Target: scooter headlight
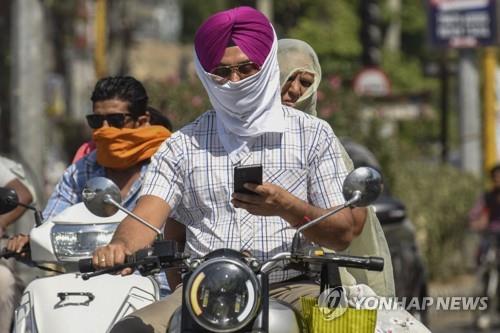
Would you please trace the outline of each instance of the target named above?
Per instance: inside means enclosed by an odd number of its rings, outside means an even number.
[[[75,224],[55,224],[51,232],[51,239],[55,254],[58,260],[65,261],[76,261],[80,259],[89,257],[97,247],[105,245],[109,243],[118,224],[119,223],[108,223],[104,224],[93,224],[89,225]]]
[[[215,332],[235,332],[248,325],[255,316],[260,306],[261,299],[260,294],[260,285],[255,275],[249,267],[239,260],[224,258],[216,258],[204,262],[193,272],[187,282],[185,296],[185,303],[192,317],[198,325],[207,330]]]

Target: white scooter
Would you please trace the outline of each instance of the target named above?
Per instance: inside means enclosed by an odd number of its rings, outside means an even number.
[[[134,311],[160,299],[160,292],[157,282],[151,277],[132,275],[124,277],[106,274],[85,282],[78,271],[78,260],[89,257],[96,248],[109,242],[117,226],[126,215],[120,211],[109,217],[98,217],[89,212],[82,202],[68,208],[52,219],[40,224],[31,231],[29,247],[24,250],[25,256],[8,252],[0,253],[0,256],[6,258],[13,257],[28,264],[58,272],[53,266],[62,267],[65,273],[33,280],[25,289],[20,305],[16,310],[13,328],[13,333],[67,333],[108,332],[115,322]],[[12,190],[0,187],[0,211],[8,211],[18,205],[17,194]]]

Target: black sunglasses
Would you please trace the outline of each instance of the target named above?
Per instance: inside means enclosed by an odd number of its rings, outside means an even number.
[[[97,129],[102,127],[105,119],[109,126],[117,128],[123,128],[126,122],[127,117],[135,119],[135,117],[130,114],[126,113],[114,113],[112,114],[101,115],[99,114],[92,114],[86,115],[87,122],[89,126],[93,129]]]
[[[241,79],[245,78],[256,73],[260,70],[260,66],[253,62],[250,61],[242,63],[236,65],[220,66],[214,68],[210,73],[225,79],[229,79],[233,71],[236,71]]]

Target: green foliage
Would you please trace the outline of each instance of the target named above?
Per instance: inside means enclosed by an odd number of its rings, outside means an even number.
[[[160,109],[171,121],[175,130],[179,129],[186,124],[197,118],[202,113],[208,109],[210,105],[205,91],[201,84],[198,80],[185,80],[181,81],[176,77],[172,77],[163,82],[157,82],[149,81],[144,83],[147,90],[152,105]]]
[[[393,189],[396,196],[402,199],[407,205],[409,215],[417,229],[418,241],[425,258],[431,279],[447,279],[457,274],[465,272],[464,258],[464,245],[467,227],[467,213],[472,206],[480,191],[481,185],[479,180],[453,167],[446,165],[432,164],[411,159],[406,159],[402,156],[397,166],[398,170],[396,174]]]
[[[304,10],[305,14],[298,19],[296,26],[292,27],[287,33],[287,37],[301,39],[309,43],[317,53],[321,63],[323,72],[328,73],[334,73],[346,76],[352,76],[359,66],[358,60],[361,53],[361,45],[358,37],[359,33],[360,20],[357,14],[357,2],[335,1],[321,0],[323,1],[316,1]]]

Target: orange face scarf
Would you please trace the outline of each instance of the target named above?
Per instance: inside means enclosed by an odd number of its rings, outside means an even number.
[[[114,169],[124,169],[130,167],[150,158],[167,138],[171,136],[171,132],[162,126],[150,126],[132,129],[126,128],[119,129],[112,127],[103,127],[93,132],[93,139],[96,144],[97,156],[97,161],[101,166]]]

